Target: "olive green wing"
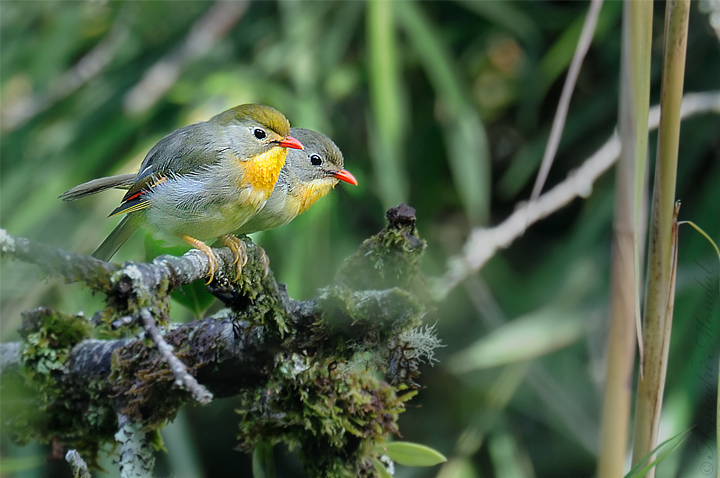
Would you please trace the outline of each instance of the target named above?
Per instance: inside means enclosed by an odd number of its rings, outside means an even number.
[[[147,195],[152,189],[163,182],[217,163],[221,155],[226,149],[224,139],[216,137],[209,123],[198,123],[181,128],[172,132],[159,141],[150,151],[145,158],[136,177],[134,182],[123,198],[121,205],[111,212],[110,216],[128,213],[144,209],[149,206]]]

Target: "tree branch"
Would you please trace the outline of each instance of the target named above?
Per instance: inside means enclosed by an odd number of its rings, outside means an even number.
[[[167,308],[158,303],[158,299],[165,299],[170,292],[207,276],[208,264],[207,257],[198,250],[192,250],[180,257],[163,255],[148,263],[126,262],[121,266],[101,261],[89,256],[67,252],[23,238],[12,236],[5,229],[0,229],[0,255],[9,257],[41,266],[44,272],[62,277],[69,282],[83,282],[95,292],[102,292],[106,294],[109,308],[101,314],[107,318],[112,315],[120,317],[128,316],[139,317],[140,308],[147,305],[158,306],[161,310]],[[236,280],[234,260],[229,248],[220,248],[214,250],[218,261],[218,268],[211,286],[214,290],[226,290],[232,287],[232,281]],[[245,240],[252,266],[257,264],[262,253],[260,248],[247,238]],[[269,286],[275,283],[273,277],[263,278],[262,285]],[[254,275],[246,274],[239,280],[244,281],[258,279]]]
[[[363,243],[341,266],[334,283],[323,289],[313,301],[295,302],[263,267],[260,250],[247,238],[249,261],[238,278],[228,249],[216,250],[221,268],[207,289],[229,306],[212,317],[187,324],[159,328],[153,319],[167,317],[169,291],[206,275],[207,259],[196,250],[177,258],[163,255],[149,264],[125,263],[121,267],[57,250],[0,231],[0,249],[3,255],[27,260],[69,280],[82,281],[107,295],[108,308],[98,313],[105,327],[96,328],[82,315],[68,315],[45,308],[24,312],[20,343],[0,344],[0,370],[3,389],[20,395],[3,401],[3,415],[10,417],[8,425],[20,442],[58,440],[72,447],[94,464],[100,445],[121,438],[122,463],[142,463],[142,453],[125,456],[128,431],[146,434],[173,419],[182,404],[235,395],[240,402],[240,448],[249,450],[262,441],[300,444],[307,473],[316,477],[353,476],[368,464],[376,445],[397,431],[397,419],[412,391],[420,362],[432,359],[432,349],[440,345],[432,329],[420,327],[425,311],[418,272],[425,243],[416,235],[414,209],[404,205],[388,211],[389,226]],[[93,334],[118,334],[107,327],[114,322],[137,326],[140,318],[146,337],[105,340],[92,339]]]
[[[621,147],[619,136],[615,132],[608,141],[576,170],[571,172],[567,179],[539,197],[536,202],[518,204],[514,213],[500,224],[492,228],[477,228],[472,231],[463,248],[463,253],[448,259],[448,269],[442,277],[436,280],[433,295],[436,300],[441,300],[469,275],[480,270],[498,250],[506,248],[526,230],[528,226],[546,217],[570,203],[574,198],[590,196],[594,182],[618,160]],[[685,118],[701,113],[712,112],[720,113],[720,92],[690,93],[684,96],[680,117]],[[649,112],[649,130],[657,129],[659,123],[660,107],[655,105]]]

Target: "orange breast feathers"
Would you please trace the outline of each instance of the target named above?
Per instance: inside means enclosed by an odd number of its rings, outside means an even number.
[[[241,162],[239,166],[243,171],[241,182],[241,187],[246,187],[250,186],[254,191],[263,194],[266,200],[271,194],[278,180],[280,172],[284,165],[287,153],[287,149],[280,147],[275,147],[265,153],[261,154],[246,162]]]

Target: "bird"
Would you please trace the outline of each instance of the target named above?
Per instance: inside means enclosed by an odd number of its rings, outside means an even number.
[[[332,140],[321,133],[303,128],[290,128],[290,134],[304,144],[304,150],[293,150],[288,152],[286,162],[270,197],[262,208],[236,231],[237,236],[276,228],[285,225],[304,212],[318,200],[324,196],[340,181],[354,185],[358,184],[354,176],[344,168],[344,160],[342,152]]]
[[[273,191],[286,160],[288,150],[303,150],[303,144],[289,134],[290,126],[285,116],[274,108],[258,104],[243,104],[227,110],[206,121],[182,127],[165,136],[148,152],[136,174],[126,174],[92,180],[71,189],[60,195],[61,199],[69,201],[112,188],[128,188],[120,204],[109,216],[125,215],[92,256],[107,262],[137,229],[145,228],[174,243],[179,239],[204,252],[208,260],[208,285],[213,279],[219,263],[212,249],[202,241],[218,238],[232,251],[239,278],[246,257],[245,244],[231,232],[237,230],[263,207]]]
[[[261,231],[273,229],[287,224],[306,210],[319,199],[324,196],[341,180],[353,185],[358,184],[354,176],[344,168],[344,160],[342,152],[330,138],[318,132],[303,128],[290,128],[290,135],[300,141],[304,146],[304,150],[288,150],[286,161],[271,195],[262,208],[233,234],[238,235],[245,235]],[[128,189],[134,180],[135,174],[129,174],[93,180],[82,185],[81,195],[73,194],[73,190],[64,194],[72,200],[112,188]],[[266,270],[268,266],[267,257],[261,252],[262,261]]]

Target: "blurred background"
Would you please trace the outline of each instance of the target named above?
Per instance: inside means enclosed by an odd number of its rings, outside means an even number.
[[[63,2],[0,2],[0,226],[13,234],[79,253],[91,253],[118,222],[106,217],[124,194],[117,190],[67,204],[56,197],[72,186],[97,177],[136,171],[145,154],[166,133],[246,102],[266,103],[282,111],[293,124],[329,135],[344,152],[346,168],[358,178],[359,187],[342,184],[290,225],[252,236],[266,249],[277,280],[287,283],[291,297],[306,300],[331,281],[340,262],[365,239],[385,225],[384,210],[403,201],[417,209],[419,234],[429,242],[423,269],[429,280],[445,272],[448,258],[458,254],[472,227],[497,225],[530,195],[567,69],[589,6],[584,2],[487,2],[453,1]],[[440,362],[424,369],[419,381],[423,388],[399,421],[403,439],[432,446],[451,458],[446,465],[429,469],[397,467],[396,477],[590,477],[595,475],[609,295],[614,173],[604,174],[587,199],[580,199],[537,224],[458,287],[427,316],[446,346],[436,352]],[[708,369],[717,378],[720,308],[717,259],[708,243],[694,232],[681,230],[676,304],[661,439],[695,426],[694,436],[660,466],[657,477],[707,477],[695,444],[716,417],[703,401],[708,389],[698,371]],[[580,73],[560,147],[545,190],[560,182],[608,139],[617,124],[622,2],[608,1],[603,6],[592,45]],[[237,422],[233,400],[220,400],[206,407],[188,407],[163,432],[168,453],[158,453],[157,476],[192,477],[251,476],[250,456],[234,451]],[[717,241],[720,237],[720,116],[707,114],[683,122],[676,196],[683,201],[680,218],[695,221]],[[0,331],[3,343],[16,340],[21,311],[43,305],[69,313],[101,310],[104,300],[79,286],[44,277],[36,267],[2,259],[0,263]],[[692,3],[685,87],[687,92],[720,90],[720,31],[718,0]],[[5,477],[71,477],[66,462],[46,462],[48,446],[15,447],[3,432],[0,441]],[[665,3],[656,1],[651,106],[658,103]],[[279,477],[304,477],[296,452],[275,449]],[[465,372],[451,366],[451,357],[480,342],[485,354]],[[136,234],[113,260],[145,260],[144,234]],[[697,319],[709,315],[712,358],[698,341]],[[507,342],[516,350],[540,345],[542,357],[505,356]],[[499,338],[490,331],[512,321],[526,325]],[[194,320],[188,309],[174,306],[174,321]],[[108,477],[118,476],[111,457],[102,462]],[[648,142],[654,159],[656,134]]]

